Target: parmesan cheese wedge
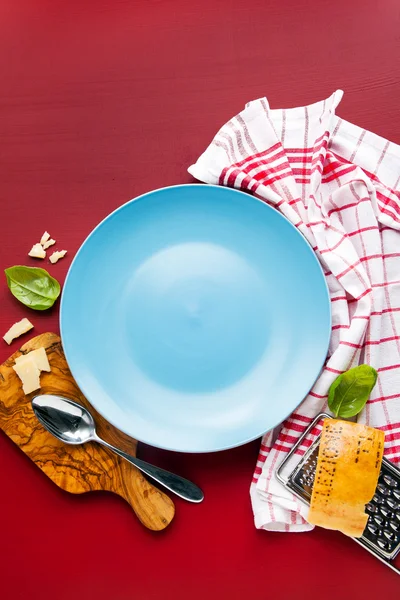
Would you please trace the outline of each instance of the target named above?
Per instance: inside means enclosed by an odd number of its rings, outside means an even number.
[[[15,364],[18,365],[22,364],[25,360],[29,360],[33,358],[39,370],[39,371],[43,371],[50,372],[51,370],[50,366],[45,349],[41,347],[37,349],[30,352],[25,355],[21,355],[15,359]]]
[[[6,333],[3,337],[7,344],[11,344],[14,339],[20,336],[28,331],[34,327],[32,323],[26,318],[25,318],[20,321],[15,323]]]
[[[62,258],[66,255],[67,251],[65,250],[61,250],[63,251],[55,251],[50,257],[50,261],[53,265],[54,264],[59,261],[58,260]]]
[[[42,259],[46,257],[46,253],[41,244],[37,243],[38,244],[34,244],[28,255],[35,258],[39,258]]]
[[[22,382],[22,387],[25,394],[28,394],[40,388],[40,371],[37,365],[34,357],[25,356],[23,361],[14,365],[13,368]]]
[[[347,535],[358,538],[362,535],[367,523],[368,515],[364,512],[365,506],[372,498],[375,492],[380,472],[384,446],[384,433],[379,430],[357,423],[333,419],[325,419],[319,446],[319,451],[308,519],[309,523],[329,529],[338,530]]]

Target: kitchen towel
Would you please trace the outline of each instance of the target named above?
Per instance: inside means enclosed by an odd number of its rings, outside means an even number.
[[[332,311],[332,333],[328,355],[324,368],[310,393],[294,413],[277,429],[266,434],[262,441],[250,491],[256,528],[278,531],[305,531],[313,528],[305,519],[308,509],[276,480],[273,472],[315,415],[327,409],[327,396],[330,385],[340,373],[361,363],[371,364],[378,372],[378,381],[365,408],[357,420],[385,431],[385,457],[396,463],[400,458],[400,147],[335,115],[335,111],[344,93],[338,89],[330,98],[305,107],[286,109],[270,109],[267,99],[263,98],[248,103],[243,111],[227,122],[218,132],[209,146],[189,171],[197,180],[211,184],[230,186],[253,194],[276,208],[300,230],[313,248],[321,263],[330,292]]]

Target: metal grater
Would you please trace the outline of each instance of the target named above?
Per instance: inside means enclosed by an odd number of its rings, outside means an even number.
[[[374,497],[366,506],[366,511],[369,516],[365,530],[361,538],[351,538],[361,545],[382,562],[399,574],[400,570],[393,561],[400,553],[400,470],[389,461],[383,457],[380,475]],[[316,428],[322,427],[322,423],[325,418],[332,418],[329,414],[321,413],[314,420],[300,437],[281,464],[275,473],[278,480],[309,506],[317,462],[319,442],[319,436],[312,433]],[[295,451],[305,442],[311,444],[305,454],[299,458]]]

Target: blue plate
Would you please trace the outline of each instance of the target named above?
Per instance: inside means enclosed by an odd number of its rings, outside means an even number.
[[[303,236],[281,214],[253,196],[219,186],[183,185],[153,191],[127,203],[111,214],[88,236],[71,265],[64,288],[61,306],[61,332],[64,349],[71,371],[82,391],[96,409],[111,423],[132,437],[152,445],[176,451],[205,452],[230,448],[257,438],[286,418],[308,393],[323,366],[329,343],[331,320],[328,290],[317,258]]]

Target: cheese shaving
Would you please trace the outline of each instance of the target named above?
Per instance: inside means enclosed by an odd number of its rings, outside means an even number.
[[[23,354],[15,359],[15,364],[21,364],[26,360],[30,360],[32,357],[40,371],[44,371],[49,372],[51,371],[50,365],[47,356],[46,351],[44,347],[40,347],[39,349],[33,350],[26,354]]]
[[[20,336],[28,331],[34,327],[32,323],[26,318],[25,318],[20,321],[13,324],[12,326],[6,333],[3,337],[7,344],[11,344],[14,339]]]
[[[37,243],[38,244],[34,244],[34,245],[28,254],[29,256],[42,259],[46,257],[46,253],[41,244]]]
[[[50,234],[46,231],[45,231],[41,238],[40,243],[42,245],[43,245],[49,240],[50,236]]]
[[[51,372],[51,368],[47,356],[45,348],[41,347],[16,358],[13,368],[16,373],[22,382],[22,387],[25,394],[28,394],[40,388],[40,375],[41,371]]]
[[[48,249],[48,248],[56,243],[56,240],[55,240],[51,238],[43,244],[43,248],[44,250]]]
[[[65,250],[61,250],[63,251],[55,251],[50,257],[50,261],[53,265],[54,264],[59,261],[58,260],[62,258],[66,255],[67,251]]]
[[[22,387],[25,394],[28,394],[40,388],[40,371],[33,357],[28,357],[23,361],[14,365],[13,368],[22,382]]]

